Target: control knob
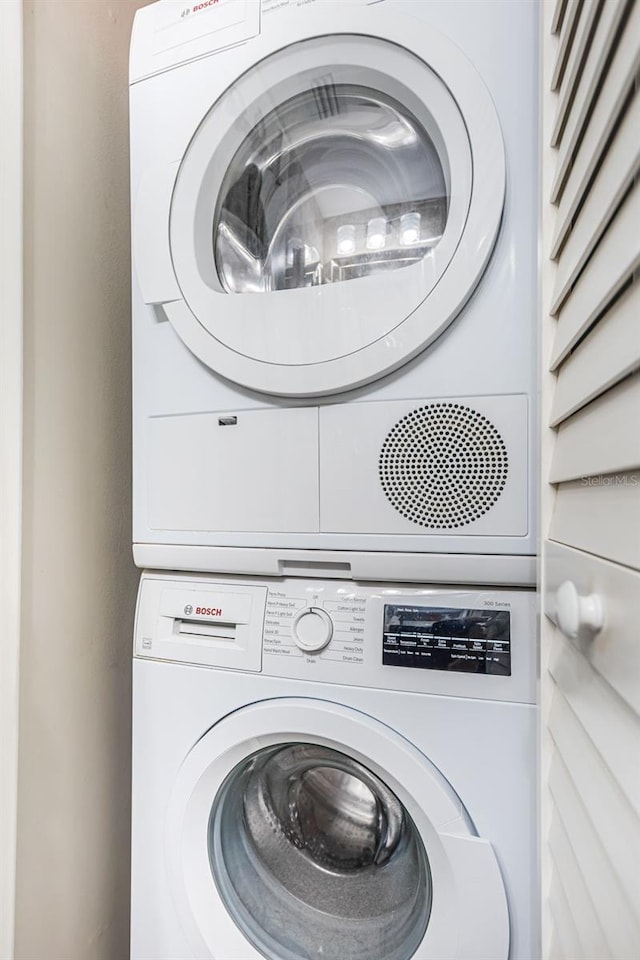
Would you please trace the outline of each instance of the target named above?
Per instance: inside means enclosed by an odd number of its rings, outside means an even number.
[[[333,631],[333,622],[327,613],[322,609],[315,607],[307,607],[298,614],[293,623],[293,637],[296,644],[301,650],[307,653],[316,653],[323,649],[331,639]]]

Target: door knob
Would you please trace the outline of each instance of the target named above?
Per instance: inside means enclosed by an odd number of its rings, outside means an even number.
[[[571,639],[576,639],[581,631],[588,631],[592,636],[601,631],[604,624],[604,609],[601,597],[597,594],[580,595],[574,582],[566,579],[560,586],[555,595],[555,617],[557,625],[563,634]]]

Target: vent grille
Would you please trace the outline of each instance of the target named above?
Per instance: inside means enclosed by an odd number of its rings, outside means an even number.
[[[508,474],[508,457],[504,441],[495,425],[477,411],[460,403],[441,402],[427,405],[412,411],[396,423],[384,440],[379,459],[379,473],[381,485],[390,503],[405,519],[424,527],[451,529],[463,526],[479,519],[493,507],[504,489]]]

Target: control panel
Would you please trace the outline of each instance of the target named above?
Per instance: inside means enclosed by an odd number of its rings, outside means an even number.
[[[536,689],[536,595],[532,590],[465,588],[369,583],[289,577],[268,579],[191,575],[182,576],[145,572],[141,582],[136,623],[136,656],[294,679],[441,695],[535,703]]]
[[[268,591],[265,615],[263,652],[268,655],[301,657],[305,655],[317,655],[324,661],[358,664],[364,663],[364,634],[367,596],[353,594],[340,599],[325,599],[322,593],[318,592],[310,597],[305,597],[302,589],[298,596],[291,596],[288,590],[274,587]]]

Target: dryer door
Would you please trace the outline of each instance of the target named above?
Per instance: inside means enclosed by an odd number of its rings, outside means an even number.
[[[345,8],[339,34],[326,35],[326,17],[316,10],[297,17],[283,47],[281,38],[263,36],[251,41],[237,57],[237,75],[203,118],[177,169],[170,207],[170,260],[180,294],[166,299],[165,311],[183,340],[204,362],[227,378],[255,390],[284,395],[314,396],[346,390],[378,378],[408,360],[437,337],[462,308],[484,270],[497,234],[504,202],[505,172],[502,139],[492,99],[472,66],[455,46],[417,22],[393,19],[368,7],[357,14]],[[260,59],[244,70],[249,55]],[[211,58],[212,77],[220,66]]]
[[[450,958],[506,960],[509,948],[509,923],[504,886],[491,845],[475,835],[458,797],[434,766],[407,741],[373,718],[333,703],[301,699],[280,699],[251,705],[224,718],[197,743],[181,767],[171,801],[167,825],[167,849],[175,902],[198,957],[219,960],[301,960],[446,960]]]

